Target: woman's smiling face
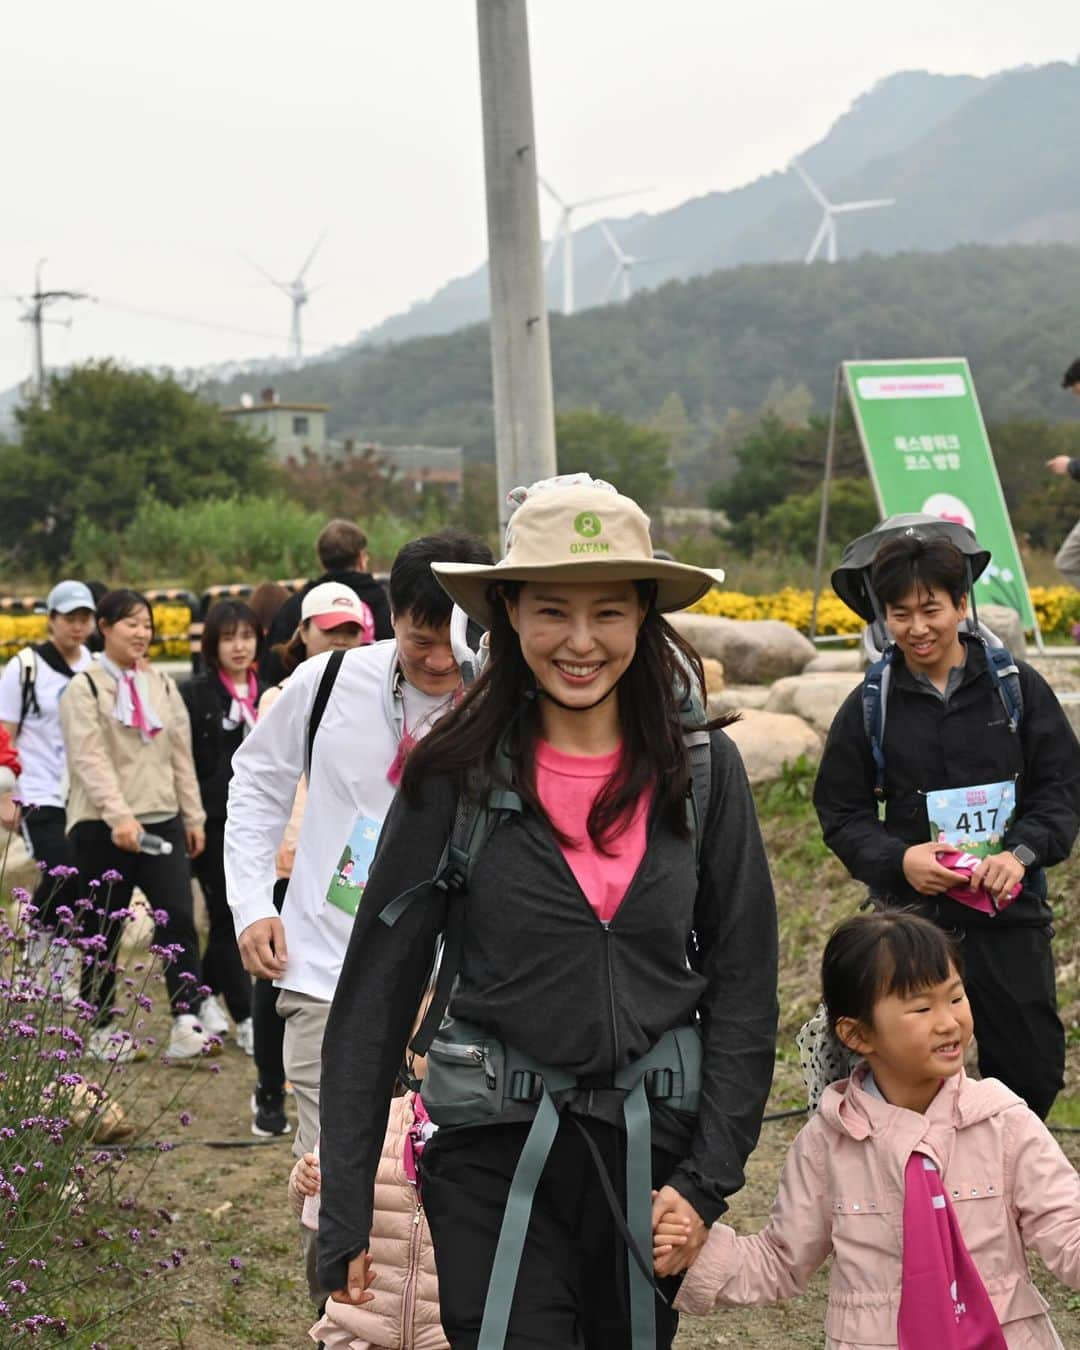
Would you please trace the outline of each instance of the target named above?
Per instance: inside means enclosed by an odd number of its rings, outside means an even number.
[[[557,703],[570,708],[586,709],[600,702],[612,691],[629,666],[635,653],[639,628],[645,613],[633,581],[565,582],[524,582],[517,596],[505,598],[509,619],[519,638],[522,654],[541,688]]]

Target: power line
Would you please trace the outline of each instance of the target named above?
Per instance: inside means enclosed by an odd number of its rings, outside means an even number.
[[[42,259],[37,264],[35,271],[35,286],[33,294],[29,297],[30,307],[20,316],[20,321],[30,324],[33,329],[33,383],[37,397],[42,399],[44,392],[45,370],[43,332],[45,323],[50,321],[45,318],[45,309],[63,300],[76,301],[93,299],[88,293],[68,290],[43,290],[41,281]]]

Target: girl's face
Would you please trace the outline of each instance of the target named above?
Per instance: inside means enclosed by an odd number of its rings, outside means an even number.
[[[116,664],[125,668],[132,667],[147,654],[153,634],[153,629],[150,612],[145,605],[139,605],[129,614],[110,625],[104,622],[99,625],[103,636],[105,655]]]
[[[940,1087],[941,1081],[960,1072],[973,1031],[973,1018],[963,982],[953,966],[945,980],[922,991],[903,996],[894,993],[881,996],[874,1005],[873,1024],[869,1028],[842,1018],[836,1027],[843,1040],[869,1060],[877,1083],[890,1103],[924,1110]]]
[[[301,632],[307,659],[337,649],[350,649],[362,645],[363,631],[361,624],[348,622],[339,625],[329,630],[321,629],[309,620],[302,625]]]
[[[523,584],[517,598],[505,600],[510,621],[519,638],[522,654],[541,688],[557,702],[571,708],[587,709],[605,699],[626,671],[635,655],[638,631],[645,614],[633,582],[628,581],[594,582],[530,582]]]
[[[257,648],[257,636],[250,624],[241,622],[230,631],[223,631],[219,637],[217,655],[218,664],[223,671],[234,679],[245,675],[254,662]]]
[[[56,612],[51,615],[49,621],[50,635],[58,650],[66,657],[77,656],[79,649],[89,636],[94,626],[94,611],[87,609],[78,609],[65,614]]]

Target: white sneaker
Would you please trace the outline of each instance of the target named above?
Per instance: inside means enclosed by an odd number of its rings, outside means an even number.
[[[119,1031],[110,1026],[103,1026],[94,1029],[86,1040],[84,1052],[90,1058],[102,1062],[123,1064],[131,1062],[137,1058],[138,1049],[128,1033]]]
[[[236,1024],[235,1033],[235,1044],[249,1056],[254,1056],[254,1032],[253,1019],[249,1017]]]
[[[216,1036],[224,1036],[228,1034],[230,1027],[228,1019],[216,995],[209,995],[196,1009],[195,1015],[198,1021],[205,1030]]]
[[[169,1043],[164,1056],[170,1061],[188,1059],[203,1055],[212,1056],[219,1054],[221,1049],[220,1041],[202,1025],[192,1013],[178,1015],[174,1018]]]

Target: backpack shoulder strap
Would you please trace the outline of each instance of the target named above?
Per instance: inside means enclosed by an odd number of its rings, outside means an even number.
[[[862,705],[864,730],[869,742],[875,770],[874,797],[880,801],[886,797],[886,767],[883,747],[886,721],[887,703],[891,680],[893,663],[897,649],[891,644],[879,659],[869,667],[864,677],[862,687]]]
[[[38,655],[33,645],[19,650],[18,657],[20,676],[20,712],[16,732],[17,741],[27,717],[32,713],[39,716],[40,710],[36,694],[36,683]]]
[[[306,774],[310,777],[315,737],[328,703],[345,655],[345,651],[337,648],[331,655],[321,677],[313,702],[308,722],[306,753]]]
[[[1009,650],[1003,647],[994,647],[984,644],[988,671],[1002,702],[1012,731],[1018,731],[1023,718],[1023,699],[1018,667],[1013,656]]]
[[[689,693],[680,708],[680,719],[683,730],[683,738],[689,758],[690,782],[687,800],[687,821],[694,844],[696,865],[700,866],[703,837],[711,794],[712,770],[711,735],[706,728],[707,714],[700,697],[695,693]]]

